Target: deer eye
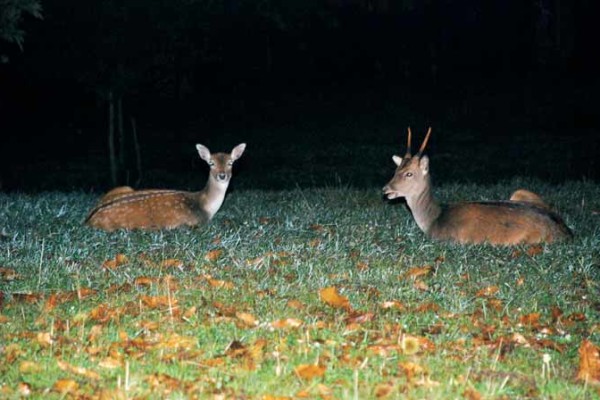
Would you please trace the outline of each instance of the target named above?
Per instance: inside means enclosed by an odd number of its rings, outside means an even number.
[[[229,166],[232,166],[234,162],[231,160],[227,162],[228,167]]]
[[[405,175],[405,177],[412,177],[413,175],[413,173],[411,172],[406,172]]]
[[[215,162],[212,160],[211,159],[208,163],[208,164],[210,167],[214,167],[215,166]]]

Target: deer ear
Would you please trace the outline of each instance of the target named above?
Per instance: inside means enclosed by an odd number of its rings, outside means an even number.
[[[425,175],[428,173],[429,169],[429,160],[428,156],[425,155],[421,157],[419,161],[419,166],[421,170]]]
[[[208,148],[205,146],[201,144],[197,144],[196,147],[200,157],[207,162],[209,162],[211,157],[211,154]]]
[[[402,158],[396,155],[395,154],[392,158],[394,162],[397,166],[400,166],[402,162]]]
[[[246,143],[242,143],[236,146],[235,146],[231,153],[231,156],[234,161],[240,158],[242,155],[246,147]]]

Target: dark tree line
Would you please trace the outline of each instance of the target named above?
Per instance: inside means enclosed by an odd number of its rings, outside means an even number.
[[[600,64],[600,56],[592,43],[598,32],[596,19],[600,7],[591,0],[506,0],[502,1],[400,0],[109,0],[86,2],[75,0],[43,0],[43,21],[40,3],[35,0],[0,0],[0,48],[3,91],[0,97],[1,113],[11,116],[12,127],[34,130],[68,124],[95,126],[112,137],[115,157],[126,152],[122,147],[135,115],[152,110],[169,114],[169,123],[177,125],[177,113],[190,107],[217,115],[227,109],[238,107],[243,111],[246,103],[271,92],[351,86],[377,81],[392,85],[440,88],[463,85],[478,81],[515,82],[556,74],[582,79],[595,74]],[[26,115],[37,112],[42,117],[27,121]]]

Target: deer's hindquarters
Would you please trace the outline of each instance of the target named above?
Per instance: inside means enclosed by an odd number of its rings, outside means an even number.
[[[501,202],[461,203],[455,205],[451,205],[444,209],[438,218],[426,233],[434,239],[455,241],[461,243],[487,243],[499,245],[531,244],[544,242],[548,243],[572,238],[572,233],[559,216],[549,210],[529,204],[528,203],[510,202]]]
[[[128,193],[122,196],[115,196],[103,197],[100,202],[90,213],[86,221],[89,226],[107,231],[113,231],[117,229],[170,229],[185,225],[191,226],[206,222],[208,218],[192,198],[193,194],[186,192],[157,190],[153,191]]]

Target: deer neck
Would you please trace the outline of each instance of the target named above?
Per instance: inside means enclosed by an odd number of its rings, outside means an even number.
[[[422,191],[406,197],[407,204],[410,209],[417,224],[422,231],[428,234],[433,224],[437,220],[440,215],[442,210],[440,205],[435,198],[433,194],[430,180],[428,177]]]
[[[228,187],[229,181],[225,182],[218,182],[211,174],[205,187],[199,194],[201,205],[202,208],[210,220],[220,208],[224,200],[226,192]]]

